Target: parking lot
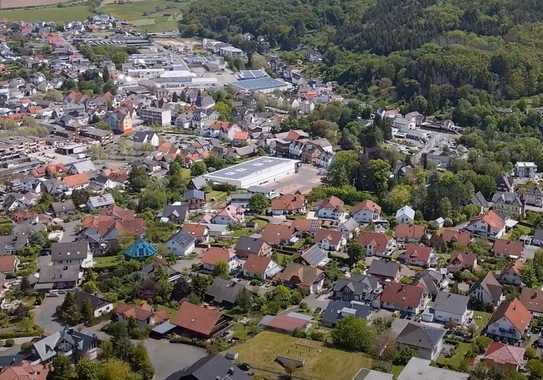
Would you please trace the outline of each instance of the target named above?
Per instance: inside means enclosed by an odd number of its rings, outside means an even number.
[[[298,191],[303,194],[307,194],[314,188],[321,185],[321,175],[318,168],[305,164],[301,166],[296,174],[284,178],[276,182],[262,185],[261,187],[267,189],[275,191],[275,192],[284,194],[289,193],[294,193]]]
[[[179,370],[187,367],[193,364],[200,359],[207,356],[207,352],[202,348],[186,344],[172,343],[166,340],[157,340],[148,338],[144,341],[144,345],[147,350],[151,361],[155,369],[155,379],[160,380],[166,379],[170,375]]]

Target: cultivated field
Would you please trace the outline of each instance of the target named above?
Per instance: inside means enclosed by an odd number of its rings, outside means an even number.
[[[69,1],[71,0],[0,0],[0,9],[20,8],[27,7],[34,7],[41,6],[54,5],[65,2]]]
[[[72,5],[66,6],[60,8],[56,6],[49,6],[34,8],[24,8],[4,10],[0,13],[0,18],[4,18],[11,21],[25,21],[29,22],[46,21],[52,21],[60,24],[71,21],[79,20],[83,20],[92,15],[89,10],[88,6],[82,5]]]

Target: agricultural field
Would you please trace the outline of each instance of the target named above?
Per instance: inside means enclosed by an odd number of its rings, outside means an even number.
[[[360,368],[372,368],[372,359],[360,353],[354,353],[326,347],[323,343],[306,339],[298,338],[273,332],[263,331],[253,338],[233,348],[232,352],[239,352],[239,361],[249,363],[255,370],[259,378],[269,379],[275,379],[278,375],[285,374],[284,370],[275,360],[277,356],[281,356],[304,361],[304,366],[294,371],[293,376],[310,379],[322,379],[351,380]]]
[[[25,21],[29,22],[44,21],[52,21],[60,24],[71,21],[78,20],[84,20],[92,15],[88,6],[82,5],[67,5],[62,7],[56,6],[48,6],[36,8],[22,8],[6,10],[2,10],[0,18],[4,18],[10,21]]]
[[[71,0],[0,0],[0,9],[20,8],[27,7],[34,7],[50,5],[54,5],[60,3],[66,2]]]

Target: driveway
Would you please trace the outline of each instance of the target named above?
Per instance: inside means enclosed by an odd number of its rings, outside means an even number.
[[[192,269],[192,265],[197,264],[201,261],[197,258],[199,257],[193,257],[195,258],[181,259],[177,260],[175,264],[172,265],[172,268],[178,272],[184,272],[189,271]]]
[[[330,302],[329,297],[331,293],[328,294],[318,295],[313,294],[308,296],[303,299],[303,301],[311,311],[315,311],[318,308],[322,309],[320,310],[325,310]]]
[[[148,353],[155,370],[155,375],[154,379],[159,380],[165,379],[176,371],[183,369],[193,364],[200,359],[208,355],[205,349],[191,345],[172,343],[166,340],[157,340],[149,338],[144,341],[144,345]]]
[[[60,295],[56,297],[45,297],[44,302],[35,309],[34,314],[34,319],[35,323],[43,329],[45,334],[48,335],[53,333],[61,329],[63,326],[54,319],[54,315],[57,307],[63,303],[65,295]]]

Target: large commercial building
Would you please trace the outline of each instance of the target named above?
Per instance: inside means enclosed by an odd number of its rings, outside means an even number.
[[[298,161],[294,160],[281,158],[264,156],[248,161],[205,175],[206,180],[214,183],[227,184],[246,189],[253,186],[276,182],[285,177],[290,175],[295,174]]]
[[[171,124],[171,110],[167,109],[151,108],[140,109],[139,114],[140,118],[147,124],[158,124],[162,126],[167,126]]]

